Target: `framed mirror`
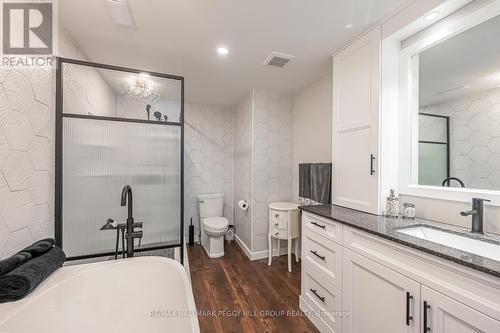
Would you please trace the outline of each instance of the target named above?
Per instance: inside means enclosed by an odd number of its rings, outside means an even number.
[[[470,4],[403,41],[400,55],[401,103],[400,137],[403,143],[400,149],[400,162],[402,166],[400,176],[400,189],[405,194],[469,201],[475,195],[498,198],[500,194],[500,44],[497,39],[500,28],[500,0]]]

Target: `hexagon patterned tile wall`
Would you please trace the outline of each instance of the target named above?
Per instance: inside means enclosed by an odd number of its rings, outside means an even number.
[[[55,132],[54,119],[55,112],[54,103],[55,86],[53,79],[53,69],[46,67],[0,69],[0,258],[4,258],[18,251],[37,239],[54,236],[54,137]],[[59,36],[59,55],[70,58],[83,59],[82,53],[65,32],[60,29]]]
[[[251,94],[245,97],[236,111],[235,134],[235,208],[238,200],[246,200],[251,203],[249,211],[243,212],[236,208],[235,218],[236,232],[240,241],[253,253],[265,251],[268,249],[268,204],[274,201],[291,201],[293,196],[292,190],[293,168],[293,96],[261,89],[254,89]]]
[[[205,193],[224,193],[224,210],[223,214],[232,225],[233,221],[233,138],[234,116],[233,111],[229,109],[197,105],[186,103],[185,108],[185,145],[184,149],[185,163],[185,222],[187,226],[192,217],[195,228],[195,240],[199,235],[199,215],[197,195]]]
[[[446,102],[421,108],[421,112],[446,116],[450,116],[450,175],[461,179],[468,188],[500,190],[500,89],[496,88],[491,90],[485,91]],[[427,136],[431,133],[442,133],[438,123],[427,122],[420,130]]]

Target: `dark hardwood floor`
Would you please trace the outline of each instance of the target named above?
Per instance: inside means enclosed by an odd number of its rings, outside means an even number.
[[[188,246],[189,261],[194,295],[199,317],[200,329],[202,333],[218,332],[318,332],[309,320],[299,310],[298,300],[300,289],[300,265],[292,259],[293,266],[292,273],[288,273],[286,255],[274,259],[270,268],[267,264],[267,259],[255,261],[250,261],[236,243],[225,243],[225,256],[217,259],[209,259],[201,245]]]

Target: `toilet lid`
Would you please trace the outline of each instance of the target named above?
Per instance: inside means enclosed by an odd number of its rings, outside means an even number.
[[[227,228],[228,224],[229,224],[228,220],[224,217],[209,217],[204,219],[203,218],[203,222],[206,227],[213,229],[223,229]]]

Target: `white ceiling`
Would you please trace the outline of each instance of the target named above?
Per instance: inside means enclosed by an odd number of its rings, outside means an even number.
[[[215,105],[233,105],[253,87],[265,88],[294,93],[330,71],[330,56],[362,32],[402,6],[408,0],[358,0],[354,1],[334,0],[128,0],[138,29],[124,28],[114,24],[107,9],[106,0],[64,0],[60,2],[59,16],[62,24],[90,60],[100,62],[184,76],[186,80],[186,100],[193,102]],[[261,65],[272,50],[297,56],[284,69],[265,67]],[[218,45],[227,46],[231,52],[223,58],[215,52]],[[354,25],[351,29],[345,29],[348,24]]]
[[[431,105],[494,88],[500,85],[500,44],[498,38],[498,34],[500,30],[500,15],[473,28],[436,45],[421,53],[419,57],[419,97],[421,106]],[[463,86],[468,86],[469,88],[461,89],[447,95],[441,93]]]

